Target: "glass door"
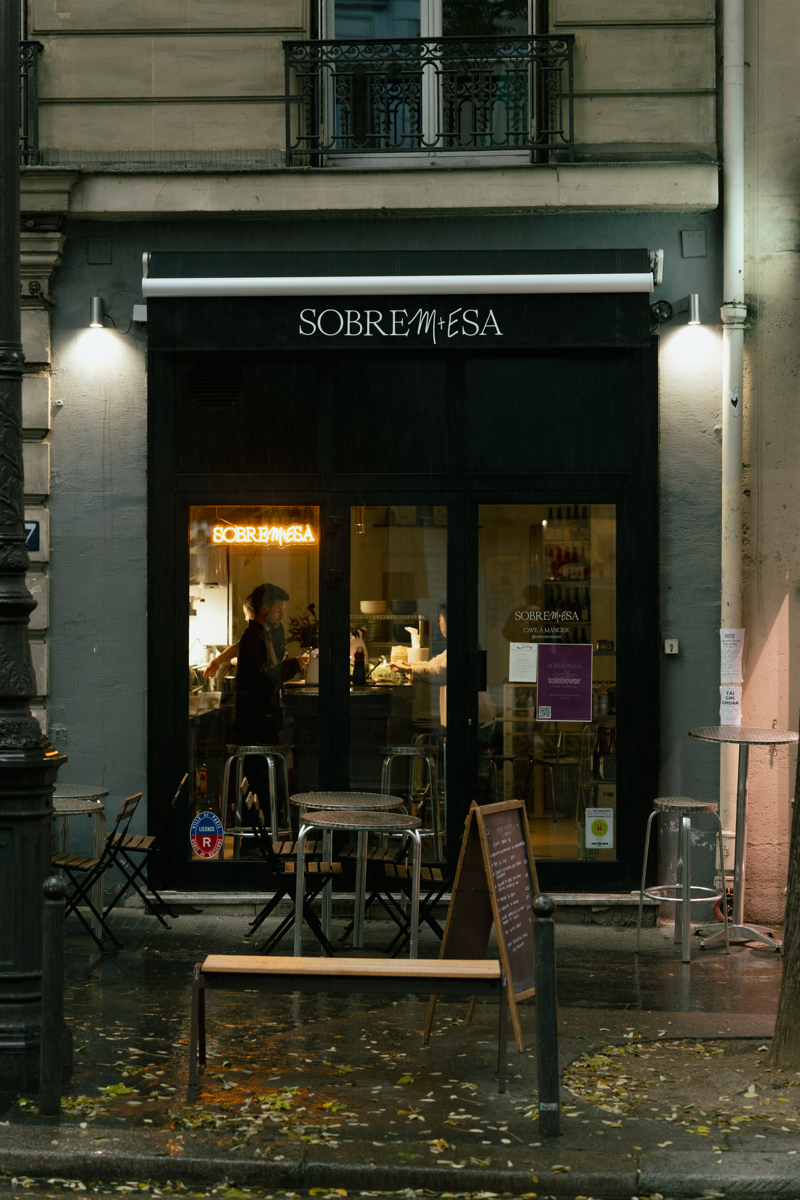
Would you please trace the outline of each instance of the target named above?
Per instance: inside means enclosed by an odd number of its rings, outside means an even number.
[[[615,505],[582,503],[567,504],[488,504],[479,506],[478,561],[478,637],[486,658],[486,690],[479,695],[479,803],[521,798],[525,801],[536,857],[545,860],[617,861],[618,836],[617,809],[617,526]]]
[[[441,858],[446,820],[445,765],[447,722],[447,575],[448,513],[445,505],[399,504],[365,504],[350,508],[350,603],[349,782],[351,790],[388,791],[401,798],[409,810],[422,817],[427,835],[424,844],[427,857]]]

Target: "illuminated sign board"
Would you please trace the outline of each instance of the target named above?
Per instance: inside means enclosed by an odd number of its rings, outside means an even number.
[[[317,544],[317,539],[309,525],[294,524],[289,526],[275,525],[215,525],[212,530],[212,544],[217,545],[260,545],[283,546],[295,544]]]

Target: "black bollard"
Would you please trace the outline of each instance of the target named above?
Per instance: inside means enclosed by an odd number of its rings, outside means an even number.
[[[63,949],[64,912],[67,889],[65,882],[59,876],[51,876],[43,884],[44,898],[42,982],[42,1010],[41,1021],[39,1113],[48,1117],[60,1114],[62,1085],[64,1022],[64,972]]]
[[[551,897],[541,894],[534,899],[533,909],[536,920],[534,924],[534,936],[537,1028],[536,1035],[538,1086],[539,1134],[549,1137],[560,1136],[560,1076],[558,1058],[558,1025],[554,928],[553,916],[555,904]]]

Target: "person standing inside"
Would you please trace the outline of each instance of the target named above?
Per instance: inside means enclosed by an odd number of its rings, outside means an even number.
[[[235,726],[237,743],[243,746],[276,745],[279,737],[279,704],[281,684],[296,675],[306,666],[309,656],[305,654],[291,658],[286,658],[283,622],[288,593],[274,583],[263,583],[254,589],[244,602],[251,607],[253,615],[238,645],[235,698]],[[269,793],[269,785],[263,758],[254,755],[245,757],[244,770],[250,789],[261,803],[266,803]]]
[[[277,743],[279,730],[278,705],[281,684],[299,673],[308,663],[308,654],[287,659],[285,650],[286,640],[283,624],[288,593],[275,584],[263,583],[254,589],[245,602],[254,613],[238,645],[236,681],[235,727],[238,745],[265,745]]]

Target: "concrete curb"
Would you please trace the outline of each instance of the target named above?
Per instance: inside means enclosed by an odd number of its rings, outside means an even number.
[[[606,1200],[643,1195],[698,1196],[704,1191],[724,1192],[726,1198],[741,1197],[750,1200],[795,1200],[799,1191],[800,1163],[784,1151],[726,1152],[722,1157],[712,1152],[646,1152],[629,1160],[625,1155],[548,1149],[523,1165],[520,1152],[493,1154],[495,1161],[486,1166],[470,1165],[458,1169],[449,1161],[431,1161],[429,1147],[423,1143],[405,1143],[406,1160],[397,1162],[397,1149],[363,1143],[364,1162],[344,1161],[344,1147],[331,1147],[331,1162],[305,1156],[305,1148],[293,1158],[290,1150],[282,1162],[220,1154],[217,1148],[185,1154],[180,1141],[147,1138],[148,1145],[137,1146],[134,1138],[126,1149],[109,1151],[79,1146],[65,1150],[49,1147],[0,1147],[0,1175],[84,1180],[114,1183],[135,1179],[200,1186],[229,1181],[265,1189],[301,1190],[318,1187],[392,1191],[404,1188],[462,1192],[489,1190],[517,1195],[530,1192],[558,1196],[601,1196]],[[50,1140],[54,1127],[42,1131]],[[465,1157],[456,1149],[454,1158]]]

